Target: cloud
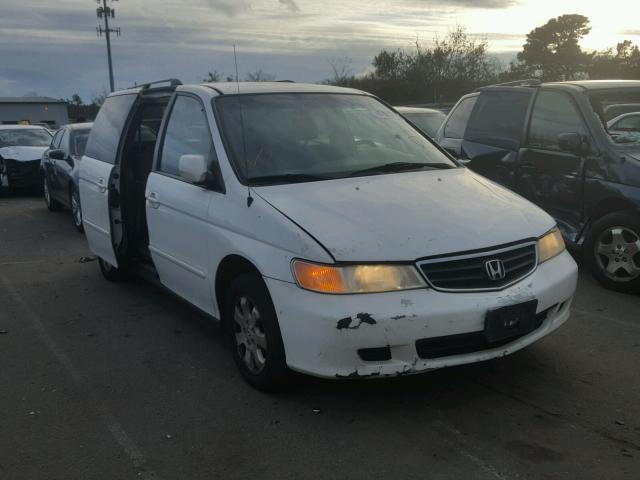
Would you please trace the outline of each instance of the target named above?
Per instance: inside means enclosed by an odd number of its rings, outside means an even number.
[[[523,0],[449,0],[445,3],[449,6],[468,8],[487,9],[494,9],[507,8],[519,4]],[[443,2],[440,0],[410,0],[412,4],[416,6],[423,5],[435,5],[442,6]]]
[[[206,0],[207,2],[214,11],[219,12],[229,17],[233,17],[239,14],[248,12],[250,10],[251,6],[248,0]]]
[[[288,9],[289,11],[294,12],[298,12],[301,10],[300,9],[297,3],[293,0],[279,0],[279,3]]]
[[[640,36],[640,29],[629,29],[621,32],[622,35],[636,36]]]

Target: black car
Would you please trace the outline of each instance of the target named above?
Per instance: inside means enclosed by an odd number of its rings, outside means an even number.
[[[485,87],[461,98],[438,131],[436,138],[442,147],[470,168],[511,189],[537,204],[554,216],[569,246],[582,249],[587,264],[597,279],[606,286],[618,291],[640,292],[640,135],[637,131],[623,134],[607,132],[607,122],[619,114],[619,106],[640,104],[640,81],[611,80],[607,81],[580,81],[549,83],[523,82]]]
[[[47,207],[51,211],[56,211],[66,207],[71,209],[74,225],[79,231],[83,232],[82,215],[78,186],[79,163],[84,152],[92,123],[80,123],[63,126],[58,130],[52,140],[50,147],[44,153],[42,157],[42,168],[44,176],[44,196]]]

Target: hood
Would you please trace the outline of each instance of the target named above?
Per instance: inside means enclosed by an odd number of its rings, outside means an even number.
[[[422,257],[484,248],[539,236],[556,225],[551,217],[530,202],[468,169],[454,169],[413,172],[253,188],[256,193],[311,234],[339,261],[411,261]]]
[[[12,146],[0,148],[0,157],[7,159],[12,159],[18,161],[26,161],[41,160],[43,153],[50,147],[46,146],[39,147],[35,146]]]

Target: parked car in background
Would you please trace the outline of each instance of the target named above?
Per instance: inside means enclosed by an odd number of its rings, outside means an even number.
[[[460,99],[439,130],[437,140],[441,146],[471,169],[511,189],[545,209],[555,218],[564,237],[570,244],[583,250],[585,261],[597,279],[611,289],[627,292],[640,292],[640,134],[621,134],[607,131],[608,116],[640,104],[640,81],[574,81],[568,82],[537,84],[529,82],[485,87]]]
[[[40,166],[42,155],[51,142],[52,136],[44,127],[25,125],[0,125],[0,188],[17,189],[26,189],[39,188],[42,181]]]
[[[434,138],[439,128],[446,117],[445,113],[439,110],[427,108],[413,107],[407,107],[397,106],[393,108],[408,119],[429,137]]]
[[[407,374],[500,357],[518,350],[547,335],[568,319],[578,271],[552,218],[538,207],[459,165],[397,113],[376,98],[361,91],[330,86],[272,82],[183,85],[175,80],[161,84],[149,84],[109,95],[97,115],[80,168],[80,191],[87,239],[105,278],[116,281],[132,271],[158,282],[225,325],[233,344],[233,356],[244,378],[258,388],[270,388],[282,381],[288,369],[330,378],[363,378]]]
[[[79,231],[83,232],[82,212],[78,187],[79,165],[85,150],[92,123],[79,123],[62,126],[55,134],[48,149],[42,155],[42,168],[44,179],[43,186],[44,198],[49,211],[56,211],[66,207],[71,210],[74,225]]]

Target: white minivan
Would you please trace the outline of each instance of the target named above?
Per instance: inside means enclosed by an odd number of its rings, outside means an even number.
[[[486,360],[512,353],[549,334],[568,319],[578,271],[552,218],[531,203],[458,164],[393,109],[366,92],[329,86],[288,83],[216,83],[187,86],[175,80],[139,86],[109,95],[96,118],[81,165],[80,193],[86,237],[106,279],[117,280],[134,273],[152,279],[224,324],[232,340],[234,359],[246,380],[263,390],[281,384],[289,370],[330,378],[364,378],[398,375]]]

